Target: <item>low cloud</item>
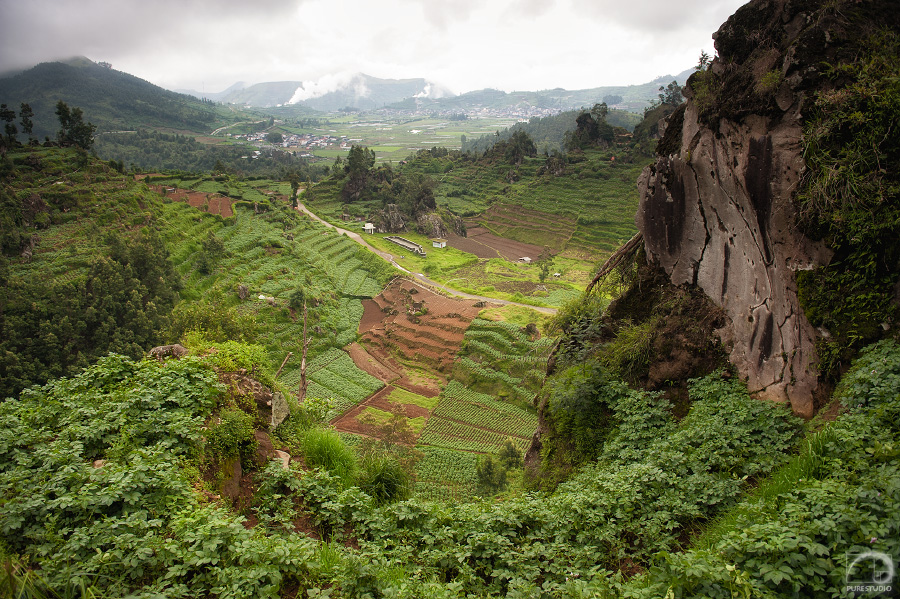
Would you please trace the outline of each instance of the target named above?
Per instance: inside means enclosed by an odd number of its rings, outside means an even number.
[[[339,74],[326,75],[316,80],[303,81],[302,85],[295,91],[288,103],[295,104],[302,101],[320,97],[348,86],[354,83],[354,89],[358,97],[363,97],[368,95],[368,90],[365,86],[364,82],[354,74],[344,73]]]
[[[0,71],[12,68],[29,67],[41,62],[81,55],[97,60],[105,60],[136,53],[167,53],[180,48],[193,48],[195,43],[213,39],[233,33],[229,25],[243,23],[247,26],[263,22],[275,22],[292,14],[304,0],[255,0],[251,2],[235,0],[154,0],[150,2],[143,0],[0,0]]]

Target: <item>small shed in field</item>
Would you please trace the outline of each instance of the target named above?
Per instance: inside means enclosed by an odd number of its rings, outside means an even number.
[[[432,243],[433,248],[445,248],[447,243],[447,240],[442,238],[433,238],[435,239],[431,239]]]
[[[364,232],[370,234],[374,234],[375,230],[375,228],[374,224],[370,223],[367,222],[363,227]]]

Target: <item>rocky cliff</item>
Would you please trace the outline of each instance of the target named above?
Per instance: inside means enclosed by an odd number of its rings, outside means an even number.
[[[645,169],[639,181],[641,200],[636,222],[644,237],[648,260],[664,269],[674,285],[694,284],[726,312],[728,323],[718,331],[738,371],[758,397],[789,402],[796,413],[808,417],[814,413],[819,374],[816,340],[823,333],[810,324],[798,299],[797,272],[827,264],[833,254],[825,244],[811,240],[801,232],[795,195],[806,172],[802,130],[817,93],[834,86],[834,79],[824,76],[827,61],[838,62],[855,50],[857,40],[871,33],[887,14],[896,21],[888,2],[847,1],[826,3],[783,0],[754,0],[737,11],[714,36],[718,56],[707,69],[692,76],[685,89],[686,104],[671,117],[655,163]]]

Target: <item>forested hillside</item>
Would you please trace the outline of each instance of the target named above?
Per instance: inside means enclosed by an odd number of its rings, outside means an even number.
[[[29,104],[34,112],[34,135],[42,142],[47,135],[53,140],[57,131],[56,104],[60,100],[83,109],[86,121],[93,123],[102,131],[134,130],[141,128],[161,128],[206,133],[215,129],[218,123],[223,124],[237,120],[236,114],[231,111],[217,109],[213,103],[169,91],[133,76],[98,64],[83,57],[66,62],[43,63],[16,75],[0,79],[0,101],[15,110],[23,103]]]

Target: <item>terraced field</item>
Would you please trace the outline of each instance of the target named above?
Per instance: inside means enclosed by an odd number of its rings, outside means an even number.
[[[530,405],[543,381],[546,363],[555,342],[554,338],[533,338],[520,327],[509,323],[475,318],[466,332],[463,346],[453,372],[453,379],[468,388],[502,398],[513,400],[522,405]]]
[[[474,451],[497,453],[507,438],[511,438],[516,446],[522,451],[526,449],[537,426],[537,415],[518,407],[495,399],[491,396],[468,389],[457,381],[451,381],[441,395],[439,403],[430,417],[425,431],[419,440],[419,444]]]
[[[222,307],[232,307],[240,314],[253,314],[259,328],[257,341],[266,347],[274,371],[289,351],[297,355],[303,335],[303,320],[288,307],[290,296],[302,287],[311,299],[310,312],[313,331],[310,349],[310,395],[334,398],[335,410],[346,411],[384,385],[357,367],[347,354],[338,350],[356,340],[358,325],[363,313],[362,299],[378,294],[393,270],[353,241],[274,203],[273,208],[257,214],[252,210],[237,204],[230,226],[199,211],[195,218],[187,219],[180,216],[185,204],[174,202],[163,205],[159,219],[168,225],[163,228],[169,247],[173,247],[172,259],[188,290],[212,298]],[[214,234],[224,246],[223,255],[213,257],[212,273],[205,275],[195,267],[203,248],[199,242]],[[291,389],[299,384],[299,359],[288,360],[279,381]],[[247,298],[239,301],[236,291],[240,285],[247,288]]]
[[[323,226],[315,226],[295,238],[316,268],[325,273],[332,279],[337,290],[344,295],[362,298],[370,298],[380,293],[383,286],[376,277],[371,276],[369,268],[379,260],[363,249],[355,242]]]
[[[365,314],[360,325],[361,343],[370,353],[409,380],[412,373],[423,370],[436,380],[436,384],[424,385],[435,393],[440,390],[442,380],[446,380],[451,370],[469,323],[477,316],[479,309],[474,307],[473,302],[447,298],[407,280],[397,280],[385,289],[383,293],[364,303]]]
[[[422,457],[416,466],[415,494],[419,497],[435,501],[464,501],[469,500],[476,495],[478,478],[476,473],[477,455],[473,453],[429,446],[421,446],[416,449],[421,453]]]
[[[545,246],[559,252],[567,248],[576,226],[576,219],[570,216],[550,214],[534,210],[530,210],[517,205],[499,203],[493,205],[483,213],[476,217],[471,217],[465,220],[469,235],[478,239],[482,230],[503,238],[507,238],[531,245],[534,249],[529,253],[513,256],[503,256],[515,260],[524,255],[536,259]]]
[[[191,191],[187,189],[179,188],[171,188],[166,185],[153,185],[153,189],[174,201],[186,202],[191,206],[206,212],[228,218],[233,215],[232,204],[232,199],[215,192],[209,192]]]
[[[331,400],[332,407],[328,416],[332,418],[350,410],[384,387],[385,385],[382,381],[358,368],[349,355],[340,349],[333,348],[310,362],[307,373],[309,381],[306,396]],[[284,378],[284,382],[295,386],[299,384],[300,377],[298,368]]]

